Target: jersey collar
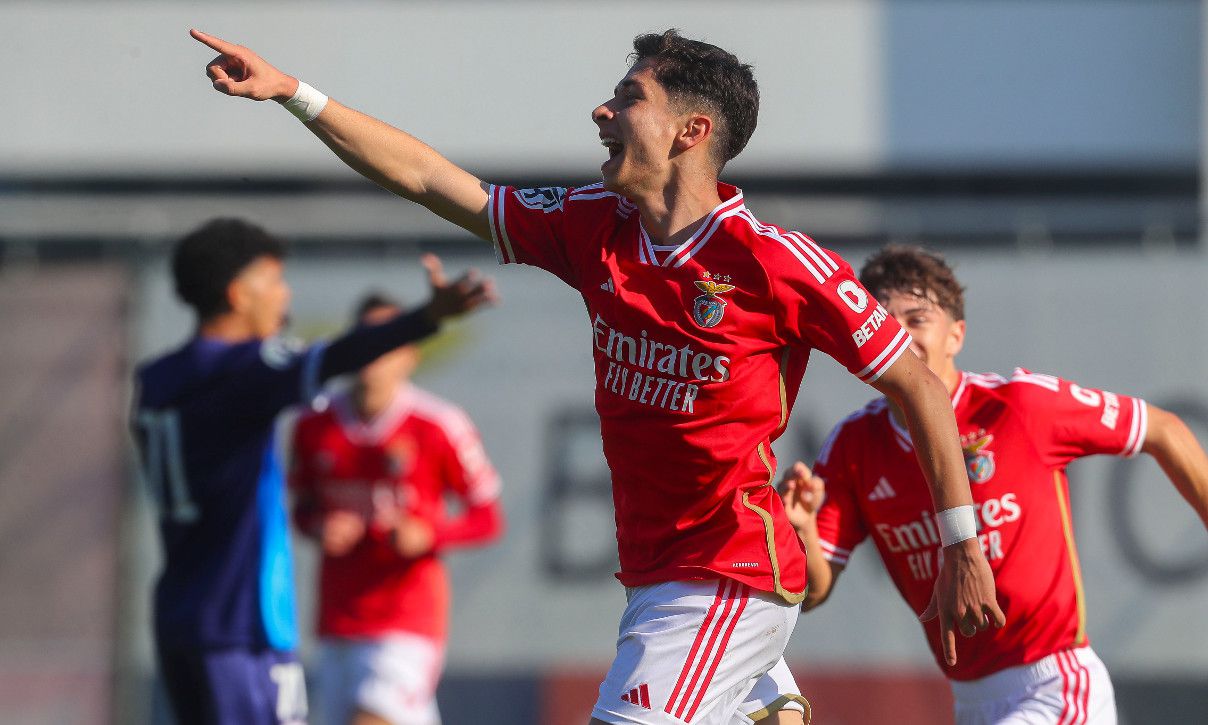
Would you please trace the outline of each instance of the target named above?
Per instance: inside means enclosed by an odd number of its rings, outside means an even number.
[[[746,210],[742,191],[734,185],[718,182],[718,193],[722,200],[717,206],[713,208],[691,237],[678,246],[655,246],[639,218],[638,258],[641,263],[650,265],[666,267],[680,267],[700,251],[715,234],[726,218]],[[660,263],[658,256],[660,252],[666,255]]]
[[[390,404],[370,421],[363,421],[356,412],[350,391],[343,392],[331,403],[341,428],[348,440],[358,445],[373,445],[381,443],[392,433],[410,412],[414,403],[414,394],[411,384],[404,384],[399,388]]]

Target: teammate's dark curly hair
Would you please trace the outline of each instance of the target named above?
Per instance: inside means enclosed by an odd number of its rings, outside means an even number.
[[[891,292],[907,293],[930,300],[949,313],[954,320],[963,320],[965,316],[964,305],[964,289],[957,280],[951,268],[941,255],[919,246],[895,244],[890,244],[878,251],[865,262],[859,274],[860,281],[875,297],[882,298]]]
[[[759,107],[759,91],[751,65],[740,62],[736,56],[714,45],[682,37],[676,29],[670,29],[660,34],[644,34],[634,38],[631,62],[649,61],[653,74],[675,103],[682,105],[684,110],[700,110],[708,112],[713,119],[721,165],[738,155],[745,147],[756,127]]]
[[[283,259],[285,255],[285,243],[262,228],[243,220],[234,218],[216,218],[207,222],[181,239],[174,248],[171,264],[176,293],[182,301],[194,308],[200,319],[205,320],[230,310],[227,292],[228,285],[240,272],[257,259],[263,257]]]

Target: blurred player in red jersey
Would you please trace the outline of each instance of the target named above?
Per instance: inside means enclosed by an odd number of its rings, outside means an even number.
[[[450,598],[448,575],[439,556],[451,549],[488,544],[502,534],[503,516],[499,503],[500,481],[470,420],[461,409],[414,386],[408,379],[420,356],[415,346],[404,346],[362,369],[349,391],[336,395],[325,410],[302,417],[294,431],[291,485],[296,495],[295,524],[322,545],[318,631],[323,641],[318,672],[319,707],[328,725],[439,725],[435,691],[443,663]],[[362,325],[376,325],[404,312],[398,303],[375,293],[358,304],[356,319]],[[446,495],[460,500],[461,510],[455,517],[446,514]]]
[[[805,555],[773,486],[776,467],[771,445],[784,431],[812,349],[826,353],[899,404],[920,450],[948,553],[934,589],[946,658],[956,661],[955,630],[968,635],[1004,620],[994,597],[993,577],[975,538],[974,510],[945,386],[916,357],[904,354],[910,337],[860,285],[848,264],[804,235],[761,222],[745,206],[741,190],[718,180],[724,166],[744,148],[756,125],[760,95],[751,68],[723,49],[669,32],[636,37],[632,67],[591,115],[609,158],[601,165],[602,184],[520,189],[484,183],[408,134],[342,105],[273,67],[248,49],[193,30],[192,36],[220,53],[206,68],[214,88],[228,95],[281,102],[351,167],[382,186],[493,243],[500,262],[538,265],[566,282],[585,302],[592,327],[597,409],[612,481],[622,582],[628,589],[615,660],[600,689],[591,722],[660,724],[803,723],[806,706],[781,657],[806,591]]]
[[[1095,454],[1130,456],[1143,452],[1153,456],[1182,495],[1208,526],[1208,457],[1179,417],[1132,397],[1082,387],[1070,381],[1017,368],[1010,378],[960,371],[955,363],[965,337],[963,289],[941,256],[916,247],[890,245],[867,260],[860,279],[913,336],[912,350],[944,381],[951,395],[979,519],[979,541],[995,573],[998,595],[1009,624],[992,634],[966,643],[956,666],[947,666],[935,643],[933,622],[924,625],[938,661],[952,685],[958,725],[1116,723],[1112,684],[1102,663],[1089,646],[1080,569],[1074,541],[1065,467],[1074,459]],[[854,547],[870,537],[901,594],[916,613],[925,610],[944,551],[939,547],[925,481],[914,457],[912,438],[895,403],[880,398],[844,419],[829,436],[811,473],[803,463],[796,463],[782,483],[787,509],[808,550],[810,589],[802,606],[807,612],[827,600]]]

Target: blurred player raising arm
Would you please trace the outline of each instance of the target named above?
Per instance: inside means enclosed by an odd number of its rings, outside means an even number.
[[[284,274],[285,243],[259,227],[238,219],[215,219],[186,236],[173,249],[172,272],[178,297],[195,311],[195,333],[181,347],[138,366],[131,424],[142,456],[147,482],[160,504],[160,529],[165,556],[154,599],[154,625],[157,655],[171,704],[180,723],[297,724],[307,714],[303,674],[295,652],[297,637],[281,468],[276,456],[275,419],[284,408],[316,399],[322,381],[360,368],[399,347],[434,333],[441,320],[476,308],[494,299],[491,283],[470,273],[448,282],[437,257],[425,257],[432,294],[426,306],[373,325],[359,325],[331,342],[302,347],[281,338],[291,295]]]
[[[488,198],[485,184],[413,136],[330,99],[315,119],[305,125],[354,170],[393,193],[417,203],[484,240],[491,239],[486,209]],[[248,48],[230,43],[197,30],[190,30],[192,37],[220,53],[206,68],[215,89],[225,94],[261,101],[270,99],[284,103],[294,96],[300,85],[299,80],[280,71]]]
[[[440,721],[435,692],[443,664],[452,592],[443,556],[457,549],[488,544],[500,536],[504,525],[499,478],[468,415],[458,407],[420,389],[409,380],[421,357],[416,346],[403,346],[361,369],[348,388],[333,395],[327,408],[304,415],[294,429],[290,482],[295,495],[294,519],[300,530],[316,539],[324,549],[320,565],[317,632],[321,640],[315,677],[321,722],[335,725],[432,724]],[[358,303],[353,317],[359,325],[374,325],[405,312],[401,303],[375,292]]]

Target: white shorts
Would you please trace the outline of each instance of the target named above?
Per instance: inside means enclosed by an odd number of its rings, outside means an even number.
[[[1115,725],[1117,721],[1113,687],[1104,664],[1088,646],[1056,653],[1031,664],[1009,668],[977,680],[966,682],[951,681],[957,725]]]
[[[798,609],[776,597],[731,580],[668,582],[628,589],[628,604],[620,623],[616,657],[602,685],[592,716],[606,723],[650,725],[746,725],[753,722],[748,714],[766,715],[781,709],[803,709],[797,688],[782,656],[798,617]]]
[[[322,717],[321,725],[346,725],[358,709],[377,715],[396,725],[439,725],[440,719],[434,693],[443,667],[443,645],[428,638],[407,633],[393,633],[377,639],[360,640],[339,638],[322,639],[317,677],[318,711]]]

